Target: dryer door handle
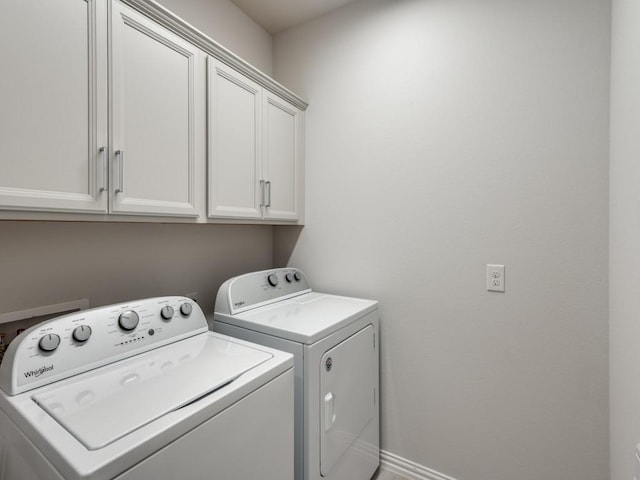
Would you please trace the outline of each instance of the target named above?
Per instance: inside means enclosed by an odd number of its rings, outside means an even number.
[[[332,392],[328,392],[324,397],[324,426],[325,432],[330,430],[334,425],[336,420],[335,403],[335,398]]]

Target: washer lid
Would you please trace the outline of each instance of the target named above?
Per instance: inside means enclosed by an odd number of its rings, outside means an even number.
[[[312,344],[377,308],[376,301],[312,292],[292,298],[234,315],[224,315],[216,314],[213,319],[305,344]]]
[[[89,450],[97,450],[125,436],[131,432],[228,384],[247,371],[272,358],[269,353],[204,333],[105,367],[84,374],[78,382],[61,387],[46,388],[31,398]]]

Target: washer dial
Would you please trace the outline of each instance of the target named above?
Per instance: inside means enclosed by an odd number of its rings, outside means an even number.
[[[193,306],[189,303],[183,303],[180,307],[180,312],[183,316],[187,317],[191,314],[193,310]]]
[[[90,327],[86,325],[80,325],[74,329],[72,335],[74,340],[82,343],[86,341],[91,337],[92,331]]]
[[[60,337],[56,334],[47,334],[40,338],[38,345],[40,349],[45,352],[51,352],[57,349],[60,343]]]
[[[170,306],[164,306],[161,310],[160,314],[162,318],[166,320],[170,320],[173,317],[174,313],[174,309]]]
[[[274,273],[272,273],[268,275],[267,279],[270,286],[274,287],[278,285],[278,278],[276,274]]]
[[[139,317],[137,313],[133,310],[129,310],[122,313],[119,317],[118,323],[121,328],[127,331],[134,330],[137,326],[139,321]]]

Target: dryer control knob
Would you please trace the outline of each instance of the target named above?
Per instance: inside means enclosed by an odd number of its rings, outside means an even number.
[[[90,327],[86,325],[80,325],[74,329],[72,335],[74,340],[81,343],[85,342],[91,337],[92,331]]]
[[[270,273],[267,278],[269,285],[273,287],[277,286],[278,282],[278,278],[276,274],[274,273]]]
[[[129,310],[122,313],[119,317],[118,323],[121,328],[127,331],[134,330],[137,326],[139,321],[139,317],[137,313],[133,310]]]
[[[191,314],[193,310],[193,306],[189,303],[183,303],[180,307],[180,311],[182,315],[187,317]]]
[[[291,283],[293,281],[293,277],[291,273],[287,273],[285,276],[285,281],[286,279],[287,283]]]
[[[301,279],[302,278],[300,273],[299,272],[295,272],[294,275],[294,277],[296,281],[300,281]]]
[[[162,318],[165,320],[169,320],[173,317],[174,313],[174,309],[170,306],[166,306],[162,308],[160,313]]]
[[[60,337],[56,334],[48,334],[40,338],[38,346],[42,351],[47,352],[51,352],[57,349],[60,343]]]

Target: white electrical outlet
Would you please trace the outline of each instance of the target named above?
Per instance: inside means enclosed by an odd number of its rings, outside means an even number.
[[[488,291],[505,292],[505,265],[487,264],[486,273],[486,283]]]

